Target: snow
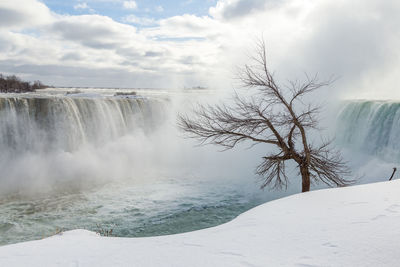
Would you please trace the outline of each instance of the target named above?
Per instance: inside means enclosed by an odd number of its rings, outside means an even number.
[[[84,230],[76,230],[67,232],[44,239],[0,247],[0,266],[231,266],[400,266],[400,181],[394,181],[343,188],[321,190],[295,195],[261,205],[239,216],[231,222],[219,226],[198,231],[175,235],[143,238],[131,238],[101,237],[95,233]]]

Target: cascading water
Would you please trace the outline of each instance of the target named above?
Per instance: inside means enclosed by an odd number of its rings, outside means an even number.
[[[337,141],[341,144],[350,148],[394,162],[400,162],[400,102],[378,101],[351,101],[344,104],[338,117],[337,134]]]
[[[59,229],[65,230],[81,228],[92,230],[112,229],[115,236],[147,236],[176,233],[204,228],[226,222],[244,211],[261,203],[288,193],[271,194],[260,191],[252,175],[252,170],[260,156],[255,151],[220,154],[209,148],[193,148],[193,144],[185,142],[175,130],[175,111],[170,100],[165,100],[165,94],[158,95],[119,97],[113,92],[105,94],[101,89],[96,91],[87,89],[81,94],[67,94],[54,89],[55,93],[46,92],[18,95],[1,95],[0,103],[0,245],[41,238],[54,234]],[[176,100],[182,95],[171,95]],[[232,167],[232,160],[238,163]]]
[[[17,151],[21,152],[32,151],[38,152],[46,150],[56,150],[73,151],[86,144],[100,145],[137,130],[151,131],[151,128],[162,121],[162,102],[143,98],[83,98],[61,97],[11,97],[9,98],[0,98],[0,150],[5,151]]]

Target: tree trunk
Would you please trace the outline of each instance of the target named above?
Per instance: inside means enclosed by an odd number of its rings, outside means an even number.
[[[302,178],[302,192],[306,192],[310,191],[310,173],[307,166],[300,166],[300,170]]]

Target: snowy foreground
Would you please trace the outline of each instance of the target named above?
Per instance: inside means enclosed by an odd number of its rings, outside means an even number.
[[[71,231],[45,239],[0,247],[0,266],[219,266],[400,266],[400,180],[352,187],[317,191],[295,195],[261,205],[247,212],[230,222],[213,228],[182,234],[168,236],[144,238],[119,238],[101,237],[94,233],[83,230]]]

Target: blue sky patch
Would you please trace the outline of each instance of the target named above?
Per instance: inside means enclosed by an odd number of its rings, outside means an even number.
[[[137,24],[125,20],[126,17],[132,15],[139,18],[143,18],[148,21],[153,20],[155,21],[161,19],[186,14],[191,14],[199,16],[203,16],[208,15],[209,8],[215,5],[216,0],[192,0],[180,1],[174,0],[170,1],[152,0],[137,0],[132,6],[131,1],[116,0],[98,0],[76,1],[44,0],[42,1],[54,12],[65,15],[97,14],[110,17],[114,20],[119,22]]]

